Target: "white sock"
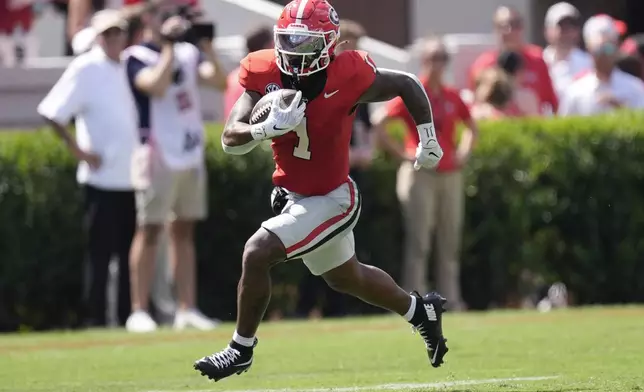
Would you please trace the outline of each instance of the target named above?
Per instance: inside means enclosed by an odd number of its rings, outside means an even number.
[[[246,347],[253,347],[253,346],[255,339],[254,337],[250,338],[243,337],[237,333],[237,331],[236,330],[233,336],[233,341],[234,341],[239,344]]]
[[[416,306],[417,298],[414,296],[410,296],[411,298],[411,302],[410,307],[406,314],[403,317],[409,322],[411,322],[416,310]]]

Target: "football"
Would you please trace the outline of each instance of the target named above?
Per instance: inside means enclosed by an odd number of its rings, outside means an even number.
[[[286,109],[293,101],[297,93],[297,90],[289,89],[283,89],[271,92],[263,96],[255,105],[251,113],[250,124],[255,124],[260,123],[266,120],[270,114],[272,103],[276,96],[280,96],[280,108]]]

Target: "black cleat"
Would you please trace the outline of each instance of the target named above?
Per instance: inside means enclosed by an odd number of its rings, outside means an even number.
[[[239,375],[249,370],[253,361],[253,350],[259,340],[255,339],[253,347],[249,347],[243,346],[233,341],[223,350],[212,355],[200,359],[195,362],[193,366],[195,370],[200,371],[201,375],[206,376],[211,380],[217,381],[235,374]]]
[[[442,314],[445,310],[443,305],[448,301],[438,293],[432,292],[422,297],[416,292],[410,293],[415,296],[417,300],[416,305],[416,311],[411,322],[414,330],[418,332],[424,340],[431,365],[435,368],[440,367],[443,362],[443,358],[448,351],[446,344],[447,340],[443,337],[442,326]]]

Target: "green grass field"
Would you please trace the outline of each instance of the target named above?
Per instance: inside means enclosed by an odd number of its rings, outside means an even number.
[[[48,391],[182,392],[191,391],[264,391],[268,390],[309,392],[336,391],[476,391],[529,392],[586,391],[619,392],[644,390],[644,307],[623,307],[619,308],[586,308],[541,314],[534,312],[509,312],[471,313],[446,315],[445,329],[450,351],[442,368],[434,369],[429,366],[420,337],[412,334],[406,323],[396,316],[333,321],[265,323],[261,328],[253,368],[247,373],[214,384],[192,370],[192,361],[224,346],[231,336],[233,325],[228,324],[210,333],[164,331],[148,335],[134,335],[119,331],[102,331],[13,335],[0,336],[0,391]]]

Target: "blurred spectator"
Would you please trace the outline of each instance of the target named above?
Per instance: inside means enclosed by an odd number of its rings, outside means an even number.
[[[59,10],[65,14],[66,31],[65,35],[66,39],[66,55],[70,56],[76,53],[73,47],[73,40],[76,35],[87,27],[89,21],[94,12],[104,9],[124,9],[149,3],[154,3],[173,2],[179,4],[183,4],[192,7],[197,7],[199,3],[198,0],[53,0]]]
[[[561,2],[549,7],[545,19],[545,37],[548,44],[543,53],[543,58],[549,67],[551,78],[558,96],[561,97],[563,93],[573,81],[576,75],[592,67],[592,59],[590,55],[579,48],[581,36],[581,16],[577,8],[566,2]]]
[[[313,318],[323,316],[341,316],[346,314],[346,302],[351,301],[351,297],[331,289],[321,277],[307,273],[300,282],[299,289],[300,296],[298,306],[298,314],[307,314]],[[374,138],[368,104],[358,104],[355,110],[350,152],[350,175],[360,187],[362,180],[362,176],[365,169],[369,167],[372,161],[374,152]],[[334,52],[336,56],[347,50],[358,50],[359,42],[366,34],[364,28],[355,21],[347,20],[341,20],[340,29],[341,43]],[[361,261],[368,258],[358,256]]]
[[[626,72],[644,79],[644,33],[633,35],[624,40],[620,48],[620,52],[624,55],[623,60],[619,63],[629,63],[625,66],[632,72],[630,72],[620,66],[620,68]],[[637,59],[641,70],[636,73],[632,67],[635,65],[634,59]]]
[[[619,34],[613,19],[605,15],[591,17],[584,26],[583,35],[586,46],[589,52],[593,57],[594,65],[592,70],[574,82],[565,93],[560,109],[560,115],[591,115],[609,111],[622,107],[637,108],[644,108],[644,83],[643,81],[616,68],[616,62],[619,56],[618,46]]]
[[[262,26],[250,32],[246,37],[246,45],[247,53],[249,53],[264,49],[269,49],[273,48],[273,33],[272,28]],[[233,106],[245,90],[238,81],[239,67],[230,72],[227,78],[227,88],[224,95],[224,120],[227,119]]]
[[[508,110],[518,117],[529,116],[535,116],[539,115],[539,100],[535,93],[532,89],[524,87],[524,82],[526,75],[525,67],[523,58],[519,53],[511,51],[506,51],[499,54],[497,61],[497,66],[507,74],[512,88],[512,98]]]
[[[459,252],[464,210],[464,189],[462,169],[469,159],[478,131],[467,107],[460,98],[457,90],[444,85],[443,78],[449,59],[448,53],[441,39],[431,38],[424,43],[420,79],[432,104],[433,118],[439,143],[445,152],[436,170],[414,170],[413,164],[416,148],[419,142],[416,126],[400,97],[390,101],[382,112],[374,116],[377,125],[385,125],[389,120],[402,119],[407,129],[404,148],[392,140],[386,133],[382,132],[382,141],[386,149],[401,162],[397,177],[397,194],[402,206],[405,230],[404,257],[402,287],[411,290],[427,291],[427,267],[431,246],[431,238],[435,232],[437,240],[437,271],[436,286],[449,300],[454,309],[462,309],[464,305],[461,298]],[[457,143],[456,125],[462,122],[465,126]]]
[[[360,187],[363,171],[370,166],[373,159],[375,139],[374,135],[371,131],[372,125],[370,119],[369,105],[365,104],[358,104],[355,110],[356,117],[354,118],[350,152],[350,174]],[[336,55],[340,55],[344,50],[359,50],[359,42],[366,34],[364,29],[361,25],[354,21],[348,20],[342,20],[340,26],[340,34],[342,43],[336,50]]]
[[[71,47],[74,55],[79,55],[88,51],[92,48],[95,42],[96,38],[96,33],[91,27],[87,27],[75,34],[71,42]]]
[[[135,227],[135,201],[130,174],[131,156],[138,143],[137,116],[135,105],[124,69],[119,60],[120,53],[125,47],[126,25],[117,12],[105,10],[96,14],[92,20],[92,27],[97,34],[97,45],[91,50],[74,59],[56,84],[38,107],[38,111],[65,142],[79,162],[77,177],[78,182],[83,185],[85,194],[85,208],[89,245],[85,291],[86,321],[87,326],[106,326],[106,290],[109,262],[114,255],[119,261],[118,314],[120,324],[124,324],[130,312],[129,253]],[[65,128],[72,116],[76,116],[76,136],[75,140]]]
[[[472,117],[477,120],[484,119],[497,119],[507,117],[517,116],[516,107],[511,105],[513,96],[513,85],[505,71],[498,68],[491,68],[482,72],[478,78],[474,95],[474,103],[470,110]]]
[[[482,54],[474,63],[470,69],[470,86],[473,90],[477,76],[480,72],[495,65],[500,51],[515,51],[523,56],[525,71],[525,76],[522,80],[523,86],[532,89],[539,98],[540,113],[544,114],[556,112],[558,105],[558,99],[554,90],[547,66],[542,57],[542,52],[541,48],[526,43],[524,39],[524,23],[523,18],[517,10],[510,7],[503,6],[498,8],[494,16],[495,31],[498,37],[500,48]]]
[[[620,53],[619,57],[616,63],[617,68],[622,71],[637,78],[642,79],[644,78],[644,72],[642,60],[636,55],[629,55]]]
[[[225,77],[219,64],[210,39],[201,39],[197,46],[180,40],[187,28],[185,21],[177,15],[177,6],[152,4],[145,7],[140,18],[143,27],[142,42],[127,49],[124,56],[128,75],[138,108],[143,146],[135,152],[133,168],[139,224],[131,250],[132,312],[125,326],[131,332],[149,332],[157,329],[157,324],[148,313],[149,298],[160,234],[169,220],[170,244],[170,262],[173,267],[178,299],[178,310],[175,316],[174,328],[181,329],[191,326],[201,329],[213,329],[217,323],[203,315],[196,307],[196,261],[194,245],[194,223],[207,217],[207,186],[204,159],[204,126],[201,116],[198,83],[219,89],[225,84]]]
[[[32,28],[34,20],[34,13],[32,9],[35,0],[0,0],[0,64],[9,67],[13,67],[23,62],[25,58],[37,57],[37,43],[35,38],[32,33]]]
[[[612,20],[612,24],[614,28],[618,35],[618,40],[625,35],[628,31],[628,27],[626,23],[624,21],[616,19],[607,14],[597,14],[596,17],[605,18]]]

